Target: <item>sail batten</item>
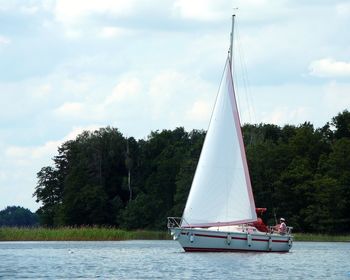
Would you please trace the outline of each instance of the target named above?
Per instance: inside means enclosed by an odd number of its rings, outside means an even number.
[[[255,206],[243,142],[236,100],[235,98],[232,77],[229,60],[227,60],[224,73],[203,147],[184,212],[182,226],[199,227],[232,225],[254,221],[256,220]]]

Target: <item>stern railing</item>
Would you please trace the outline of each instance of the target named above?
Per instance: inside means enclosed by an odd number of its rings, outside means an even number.
[[[167,225],[168,229],[175,228],[179,228],[181,227],[182,219],[181,217],[168,217],[167,220],[168,218]]]
[[[275,227],[277,226],[269,226],[268,229],[270,233],[280,233],[282,235],[291,235],[292,233],[293,227],[288,226],[286,227],[286,231],[285,233],[281,233],[277,230],[279,229]]]

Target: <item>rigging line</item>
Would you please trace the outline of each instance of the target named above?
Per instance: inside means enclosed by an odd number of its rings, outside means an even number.
[[[247,79],[248,74],[247,70],[247,66],[245,62],[245,58],[242,45],[241,42],[241,40],[239,40],[238,46],[240,49],[240,59],[242,70],[242,76],[245,92],[245,98],[246,98],[248,114],[249,118],[249,122],[253,121],[252,120],[251,105],[249,101],[249,90],[248,77]],[[237,36],[240,36],[240,34],[237,34]]]
[[[244,50],[241,43],[239,28],[237,28],[237,33],[236,31],[237,37],[237,46],[239,50],[238,51],[240,59],[240,63],[242,71],[242,81],[244,89],[247,106],[248,114],[249,118],[249,122],[254,123],[256,122],[256,116],[255,112],[253,99],[251,91],[247,65],[245,58]]]
[[[247,74],[246,65],[245,63],[243,49],[240,38],[240,34],[241,33],[237,32],[238,33],[237,35],[239,39],[237,44],[239,49],[240,61],[240,63],[242,71],[242,77],[244,92],[246,102],[247,106],[248,118],[248,122],[251,122],[252,117],[251,112],[251,108],[248,97],[248,87]]]
[[[238,76],[237,74],[232,77],[234,82],[233,84],[233,88],[235,93],[237,104],[238,109],[238,113],[240,116],[240,120],[242,120],[243,115],[241,110],[242,106],[241,105],[240,94],[238,94],[238,90],[240,87],[240,82],[238,78]],[[237,60],[232,58],[232,62],[235,73],[240,72],[235,70],[239,67],[237,67]],[[237,24],[236,26],[236,31],[234,34],[235,37],[237,37]],[[233,54],[237,53],[237,51],[233,50],[232,51],[232,56],[233,58]],[[234,47],[237,48],[236,43]],[[237,39],[233,39],[236,41],[237,41]],[[237,55],[236,57],[238,57]]]
[[[243,87],[243,94],[245,98],[248,115],[248,120],[247,122],[251,121],[251,118],[249,102],[247,98],[247,84],[245,72],[244,62],[243,51],[240,40],[240,35],[238,31],[237,34],[237,38],[238,36],[237,44],[239,56],[239,60],[241,69],[241,76]]]
[[[252,116],[251,122],[254,123],[256,123],[256,115],[255,111],[254,100],[253,95],[251,91],[250,82],[248,72],[248,68],[247,68],[245,59],[243,59],[246,83],[247,85],[247,95],[248,101],[250,108]],[[242,53],[244,53],[243,50]]]

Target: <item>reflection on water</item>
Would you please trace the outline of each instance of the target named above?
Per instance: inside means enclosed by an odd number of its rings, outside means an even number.
[[[55,279],[70,278],[135,279],[311,279],[350,279],[350,243],[344,243],[294,242],[292,250],[288,253],[184,253],[176,241],[123,241],[121,242],[0,242],[0,278],[14,278]]]

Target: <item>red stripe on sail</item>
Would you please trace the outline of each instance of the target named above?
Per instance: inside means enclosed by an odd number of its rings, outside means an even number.
[[[247,184],[247,188],[250,202],[253,207],[251,210],[252,212],[252,216],[255,217],[252,221],[256,221],[255,205],[250,178],[247,161],[246,156],[245,148],[244,146],[240,120],[238,112],[238,108],[234,92],[233,82],[232,77],[231,66],[229,60],[229,58],[227,62],[226,68],[227,66],[228,70],[226,73],[226,82],[228,86],[229,90],[229,95],[231,102],[232,107],[232,111],[235,123],[236,130],[238,137],[243,165],[246,180]]]
[[[255,221],[255,219],[244,219],[246,220],[242,220],[231,222],[223,222],[209,223],[193,224],[184,226],[183,224],[182,228],[192,228],[196,227],[203,228],[213,227],[220,226],[227,226],[238,225],[247,223]]]

